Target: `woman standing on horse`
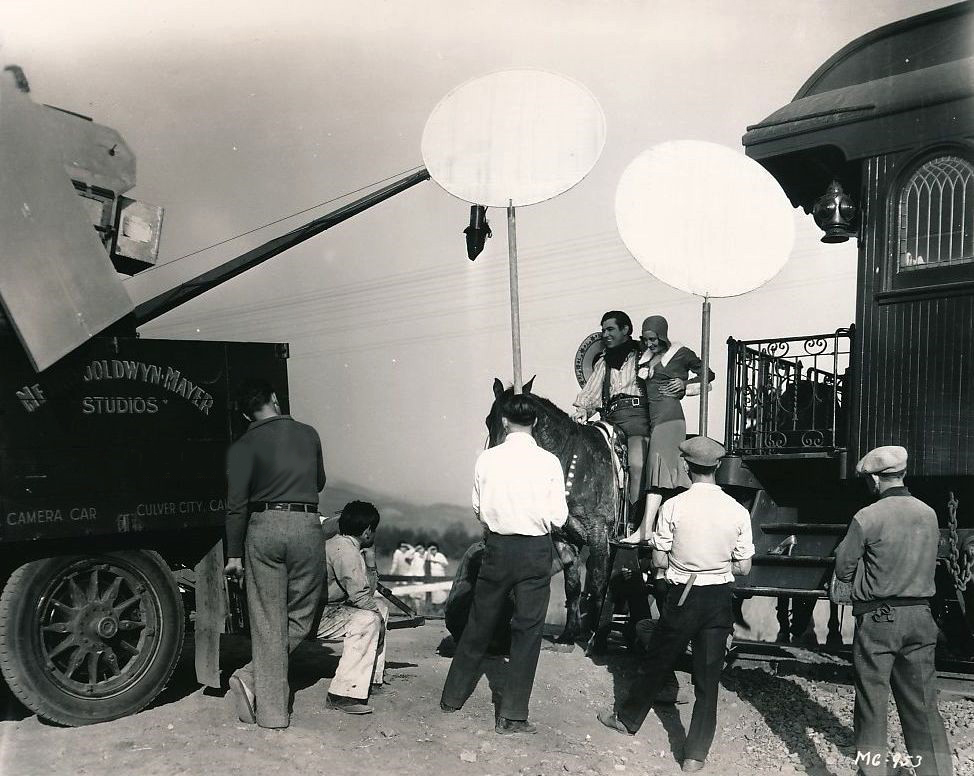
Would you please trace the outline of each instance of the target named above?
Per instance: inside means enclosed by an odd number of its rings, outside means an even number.
[[[642,341],[644,350],[639,360],[637,374],[645,385],[651,431],[648,449],[645,483],[647,492],[645,514],[638,530],[623,541],[634,542],[645,541],[653,529],[656,513],[663,500],[678,491],[689,487],[690,483],[680,457],[679,445],[686,441],[686,424],[680,400],[686,395],[699,395],[703,365],[701,360],[689,347],[669,339],[667,320],[661,316],[649,316],[642,324]],[[715,376],[712,370],[708,370],[708,389]],[[691,379],[690,371],[697,375]]]
[[[576,409],[572,416],[574,420],[584,423],[590,414],[598,411],[604,419],[623,429],[627,438],[629,470],[629,500],[633,510],[641,497],[643,489],[642,473],[649,440],[649,424],[645,386],[637,374],[640,351],[638,342],[632,339],[632,321],[626,313],[619,311],[608,311],[601,318],[602,337],[605,347],[601,358],[594,366],[592,373],[574,403]]]

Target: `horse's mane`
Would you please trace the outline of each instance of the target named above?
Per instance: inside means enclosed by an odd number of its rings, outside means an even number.
[[[556,404],[547,398],[533,392],[529,389],[525,389],[524,395],[528,396],[537,404],[549,415],[554,415],[556,419],[566,421],[571,420],[570,416]],[[506,386],[504,392],[506,394],[513,393],[513,386]]]
[[[570,420],[568,413],[563,410],[550,400],[537,394],[529,393],[528,395],[534,398],[539,405],[548,413],[554,415],[560,419]]]

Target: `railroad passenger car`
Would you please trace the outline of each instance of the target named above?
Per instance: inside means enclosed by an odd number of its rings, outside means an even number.
[[[870,500],[863,483],[855,478],[854,465],[865,452],[878,445],[901,444],[909,450],[908,487],[937,510],[942,532],[936,613],[952,652],[974,655],[974,582],[969,582],[974,550],[974,55],[974,2],[963,2],[879,28],[843,47],[809,78],[790,103],[748,129],[742,140],[747,153],[775,176],[793,203],[813,216],[825,233],[823,242],[858,240],[858,280],[855,323],[838,331],[755,341],[729,341],[726,441],[731,455],[720,476],[750,505],[757,553],[752,573],[739,587],[744,594],[822,598],[833,568],[830,556],[856,510]]]

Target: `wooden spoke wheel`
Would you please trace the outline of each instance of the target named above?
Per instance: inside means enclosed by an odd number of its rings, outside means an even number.
[[[184,622],[182,601],[167,564],[156,552],[133,551],[43,559],[29,563],[14,571],[0,595],[0,670],[14,694],[30,709],[52,721],[68,725],[84,725],[118,718],[142,709],[163,689],[176,665],[182,647]]]

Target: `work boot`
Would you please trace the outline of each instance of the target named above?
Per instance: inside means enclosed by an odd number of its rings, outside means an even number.
[[[255,697],[254,693],[240,677],[235,675],[230,677],[228,682],[239,721],[249,724],[256,724],[255,701]]]
[[[629,730],[621,720],[619,720],[616,714],[610,710],[604,710],[597,713],[597,718],[600,723],[606,727],[624,735],[631,736],[636,734]]]
[[[701,771],[704,767],[704,761],[702,761],[691,759],[684,759],[681,768],[683,772],[687,772],[689,773]]]
[[[375,709],[365,701],[348,697],[335,695],[328,693],[326,700],[327,707],[336,710],[349,714],[356,715],[362,715],[372,713]]]
[[[520,733],[533,734],[537,733],[537,728],[527,720],[513,720],[498,716],[496,719],[495,730],[496,733],[504,735]]]

